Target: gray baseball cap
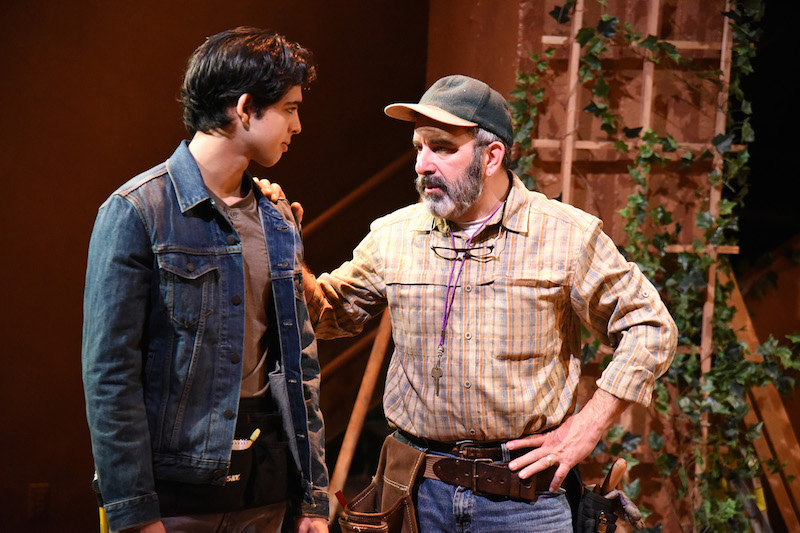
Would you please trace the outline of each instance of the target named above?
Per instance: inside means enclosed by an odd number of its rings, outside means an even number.
[[[478,126],[497,135],[510,147],[513,143],[513,132],[510,113],[506,100],[496,91],[482,81],[462,75],[450,75],[437,80],[423,95],[418,103],[396,103],[387,106],[383,111],[390,117],[406,121],[415,121],[420,114],[442,123],[458,126],[471,127]]]

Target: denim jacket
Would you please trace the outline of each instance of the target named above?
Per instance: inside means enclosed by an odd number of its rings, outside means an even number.
[[[207,191],[185,140],[167,161],[127,182],[100,206],[90,242],[85,289],[82,359],[87,415],[100,489],[111,528],[120,529],[158,520],[160,514],[153,478],[193,483],[224,484],[229,465],[241,385],[244,338],[244,273],[242,249],[237,232]],[[315,340],[302,291],[302,245],[299,232],[286,201],[274,205],[256,191],[266,241],[281,353],[281,367],[269,370],[270,390],[279,407],[296,469],[301,475],[303,516],[328,516],[327,473],[324,461],[324,429],[319,407],[319,368]]]

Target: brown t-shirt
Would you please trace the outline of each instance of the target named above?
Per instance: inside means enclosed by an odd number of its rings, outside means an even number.
[[[260,396],[266,392],[265,363],[267,356],[267,317],[266,306],[271,302],[271,290],[268,258],[263,229],[258,211],[258,206],[252,188],[250,186],[246,196],[232,205],[227,205],[216,197],[217,203],[225,212],[239,235],[243,251],[245,295],[245,328],[241,394],[242,398]]]

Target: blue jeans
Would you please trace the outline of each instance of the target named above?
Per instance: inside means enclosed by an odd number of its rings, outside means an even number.
[[[450,485],[438,480],[425,478],[422,482],[417,493],[416,508],[421,533],[439,532],[456,533],[572,533],[571,511],[565,495],[561,493],[546,493],[539,495],[535,501],[520,501],[475,494],[467,488]]]

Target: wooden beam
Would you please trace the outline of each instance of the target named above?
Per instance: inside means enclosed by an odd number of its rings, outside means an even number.
[[[694,246],[689,244],[674,244],[666,246],[665,251],[668,253],[694,253],[709,254],[715,251],[717,254],[734,255],[738,254],[740,250],[739,246],[731,245],[725,245],[717,246],[707,245],[702,248],[699,252],[695,250]]]
[[[615,141],[602,141],[576,140],[573,147],[577,150],[597,151],[601,150],[616,151]],[[711,143],[678,143],[678,151],[691,152],[695,153],[715,149]],[[542,138],[532,140],[532,145],[536,148],[560,148],[563,140]],[[743,145],[734,145],[730,148],[732,152],[739,151],[745,148]],[[629,149],[635,148],[640,143],[636,142],[625,142]],[[662,148],[657,143],[653,148],[658,151]]]
[[[325,225],[340,212],[349,207],[356,201],[364,196],[373,189],[391,176],[404,165],[409,163],[413,160],[414,152],[410,151],[401,155],[378,172],[369,178],[325,211],[320,215],[304,225],[303,233],[305,238],[309,237],[319,228]]]
[[[365,419],[370,407],[370,404],[391,339],[391,326],[390,313],[386,310],[377,329],[377,333],[361,383],[359,390],[331,478],[329,489],[330,512],[328,521],[333,521],[340,508],[335,493],[344,487]]]
[[[721,46],[719,43],[687,40],[665,40],[679,50],[684,50],[717,51],[721,50]],[[564,46],[569,40],[568,36],[546,35],[541,38],[542,44],[554,46]]]
[[[569,84],[565,134],[561,144],[562,150],[561,180],[562,184],[562,202],[569,204],[573,202],[572,179],[572,164],[574,156],[574,149],[578,126],[578,116],[577,112],[579,92],[582,86],[578,75],[581,47],[576,37],[583,24],[584,8],[584,0],[577,0],[573,18],[570,38],[571,42],[568,75]]]
[[[751,390],[749,399],[752,409],[744,420],[749,426],[763,421],[763,436],[754,442],[755,451],[762,463],[772,459],[787,463],[782,472],[772,473],[765,471],[765,475],[788,531],[792,533],[800,533],[800,444],[798,440],[779,394],[773,385]],[[734,284],[730,305],[736,309],[733,319],[732,325],[738,336],[750,349],[750,360],[761,362],[757,352],[759,341],[735,277],[730,275]],[[727,276],[720,276],[721,281],[727,281]]]

